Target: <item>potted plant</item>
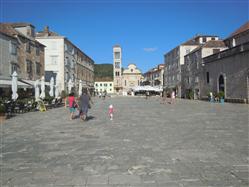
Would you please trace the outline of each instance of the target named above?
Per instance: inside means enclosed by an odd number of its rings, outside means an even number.
[[[6,118],[6,114],[5,116],[6,110],[5,105],[1,103],[0,106],[0,125]]]
[[[220,102],[220,103],[224,103],[224,92],[222,91],[221,90],[218,94],[218,95]]]

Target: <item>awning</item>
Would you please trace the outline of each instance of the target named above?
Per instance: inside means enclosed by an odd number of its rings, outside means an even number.
[[[31,80],[22,80],[22,82],[25,82],[33,86],[34,88],[35,81]],[[50,86],[50,82],[45,82],[46,87],[47,86]]]
[[[12,83],[12,81],[10,80],[0,80],[0,87],[2,88],[6,87],[4,88],[8,87],[11,87]],[[17,86],[19,88],[32,88],[32,86],[28,84],[26,84],[20,81],[18,81]]]

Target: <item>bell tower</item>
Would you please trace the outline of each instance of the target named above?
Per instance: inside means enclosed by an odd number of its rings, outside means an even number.
[[[120,46],[119,45],[115,45],[113,48],[113,73],[114,79],[113,77],[114,85],[114,89],[116,93],[119,93],[122,89],[122,50]]]

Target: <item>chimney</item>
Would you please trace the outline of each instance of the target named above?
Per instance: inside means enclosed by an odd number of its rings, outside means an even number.
[[[44,32],[47,33],[49,33],[49,27],[47,26],[44,27]]]

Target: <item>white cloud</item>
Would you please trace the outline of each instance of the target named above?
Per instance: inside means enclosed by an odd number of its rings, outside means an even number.
[[[151,47],[153,48],[144,48],[143,50],[146,52],[153,52],[157,50],[159,48],[155,47]]]

